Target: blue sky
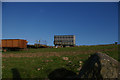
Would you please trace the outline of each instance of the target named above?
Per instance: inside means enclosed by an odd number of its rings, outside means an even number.
[[[86,3],[80,2],[60,2],[56,3],[52,2],[44,2],[46,3],[40,2],[4,2],[3,5],[2,10],[3,8],[2,15],[2,23],[3,21],[2,28],[3,38],[12,38],[12,39],[16,38],[20,39],[24,39],[28,40],[29,43],[35,43],[36,40],[41,40],[42,43],[45,39],[47,41],[47,45],[53,45],[54,35],[75,35],[76,37],[76,45],[90,45],[107,44],[111,44],[118,40],[118,3],[112,2],[99,3],[91,2],[84,2]]]

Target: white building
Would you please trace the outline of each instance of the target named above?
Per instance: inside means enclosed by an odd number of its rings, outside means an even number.
[[[62,47],[69,46],[75,46],[75,35],[54,35],[54,45],[57,46],[64,46]]]

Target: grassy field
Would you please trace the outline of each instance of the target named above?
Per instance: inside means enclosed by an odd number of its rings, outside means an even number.
[[[3,62],[2,69],[3,78],[15,78],[16,76],[22,78],[42,78],[40,79],[48,78],[48,76],[51,72],[55,70],[55,69],[64,68],[73,72],[77,74],[78,74],[79,70],[79,68],[82,66],[78,63],[81,61],[83,62],[82,65],[83,65],[86,60],[87,60],[90,55],[96,52],[102,52],[110,56],[119,61],[120,61],[120,59],[118,59],[118,46],[116,45],[105,45],[101,46],[82,46],[78,47],[62,48],[45,48],[33,49],[29,49],[25,51],[13,51],[3,52],[2,55],[2,64]],[[64,58],[66,58],[67,57],[66,61]]]

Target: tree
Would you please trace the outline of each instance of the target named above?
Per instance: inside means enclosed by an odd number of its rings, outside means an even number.
[[[119,42],[115,42],[115,45],[119,44],[117,43]]]

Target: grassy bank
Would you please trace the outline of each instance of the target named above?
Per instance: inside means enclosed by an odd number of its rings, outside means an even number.
[[[90,55],[96,52],[102,52],[110,56],[119,61],[120,61],[118,58],[118,49],[117,45],[109,45],[105,46],[84,46],[69,48],[51,48],[33,49],[29,49],[26,51],[10,51],[5,53],[4,51],[3,56],[3,62],[2,69],[3,69],[2,73],[3,78],[12,78],[16,76],[18,76],[22,78],[39,78],[43,79],[44,78],[48,78],[48,76],[51,72],[55,70],[55,69],[64,68],[73,72],[77,74],[78,74],[80,66],[79,63],[81,60],[83,63],[81,64],[84,64],[84,62]],[[65,57],[67,57],[67,60],[62,59]]]
[[[80,51],[90,51],[88,50],[93,51],[95,51],[109,49],[114,49],[118,46],[116,45],[96,45],[92,46],[85,46],[73,47],[59,48],[41,48],[35,49],[33,48],[25,50],[17,51],[12,51],[2,52],[5,53],[32,53],[45,52],[67,52]]]

